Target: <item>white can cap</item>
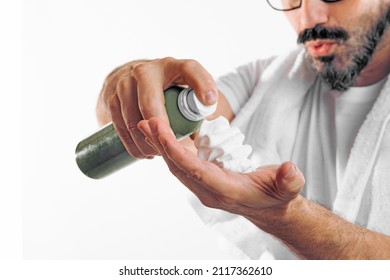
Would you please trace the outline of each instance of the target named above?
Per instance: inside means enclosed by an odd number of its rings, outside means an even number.
[[[179,109],[183,116],[189,120],[193,121],[197,121],[201,120],[210,115],[214,113],[217,107],[217,103],[212,105],[204,105],[197,97],[193,89],[191,88],[185,88],[179,93],[178,100],[178,105]]]

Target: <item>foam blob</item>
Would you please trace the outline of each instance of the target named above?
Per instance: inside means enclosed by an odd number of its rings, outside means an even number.
[[[198,150],[197,155],[199,159],[211,162],[223,168],[225,168],[235,172],[244,173],[254,172],[256,168],[248,157],[252,151],[251,145],[243,144],[245,137],[238,128],[232,128],[226,118],[221,116],[211,121],[204,120],[194,141],[195,145]]]

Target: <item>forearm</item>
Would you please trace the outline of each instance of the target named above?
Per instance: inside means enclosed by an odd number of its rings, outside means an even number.
[[[300,196],[291,202],[287,208],[275,211],[270,209],[263,211],[260,216],[256,216],[247,217],[260,228],[282,240],[288,246],[298,255],[307,259],[390,259],[390,237],[371,231],[348,222],[325,208]]]

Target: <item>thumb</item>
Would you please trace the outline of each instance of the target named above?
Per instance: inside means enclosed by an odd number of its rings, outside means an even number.
[[[291,162],[284,162],[279,168],[276,173],[276,185],[282,196],[287,199],[291,200],[297,196],[302,190],[305,183],[305,179],[302,173],[298,168],[298,167]]]

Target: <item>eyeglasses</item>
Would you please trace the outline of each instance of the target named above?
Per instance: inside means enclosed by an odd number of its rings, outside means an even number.
[[[279,11],[289,11],[300,8],[302,4],[302,0],[267,0],[267,1],[272,8]],[[322,0],[324,2],[329,3],[338,2],[342,0]]]

